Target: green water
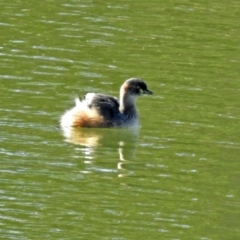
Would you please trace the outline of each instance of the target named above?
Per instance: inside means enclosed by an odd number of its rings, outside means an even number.
[[[30,240],[35,239],[197,239],[205,240],[217,239],[240,239],[240,166],[239,162],[240,150],[240,69],[240,36],[239,27],[240,5],[239,1],[153,1],[70,1],[22,1],[0,2],[1,15],[0,24],[0,88],[0,133],[0,239]],[[142,77],[155,95],[137,99],[137,104],[142,126],[138,133],[116,129],[88,129],[61,132],[58,126],[60,115],[73,105],[74,94],[82,95],[88,92],[103,92],[117,96],[122,82],[129,77]]]

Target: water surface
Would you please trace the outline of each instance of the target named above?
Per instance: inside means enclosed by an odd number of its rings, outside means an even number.
[[[63,0],[57,2],[53,1],[9,2],[3,0],[1,4],[0,84],[1,88],[0,105],[1,118],[0,159],[1,182],[0,187],[0,239],[189,239],[238,239],[240,235],[240,194],[239,187],[240,121],[239,98],[240,94],[239,67],[239,23],[240,2],[232,0],[228,3],[196,1],[135,2],[123,1],[106,2],[73,0],[67,2]],[[58,126],[60,115],[67,109],[73,106],[73,99],[76,94],[81,96],[88,92],[101,92],[118,96],[119,88],[126,78],[140,77],[146,80],[154,95],[137,99],[137,104],[142,126],[139,132],[126,131],[118,129],[85,129],[62,132]]]

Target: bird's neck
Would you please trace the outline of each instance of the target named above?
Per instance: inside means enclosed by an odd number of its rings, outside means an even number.
[[[120,103],[119,110],[122,114],[131,115],[137,115],[137,111],[135,105],[136,97],[132,95],[128,94],[121,89],[120,92]]]

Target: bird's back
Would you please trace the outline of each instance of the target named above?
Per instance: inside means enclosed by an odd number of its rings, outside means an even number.
[[[113,127],[120,126],[123,124],[124,120],[124,116],[120,113],[119,108],[119,103],[118,99],[113,96],[112,96],[105,94],[96,94],[91,98],[91,102],[89,102],[89,108],[96,111],[103,119],[103,123],[105,127]],[[88,95],[86,95],[86,98],[88,98]]]
[[[124,120],[122,115],[119,111],[119,103],[118,99],[110,95],[93,93],[87,93],[81,100],[78,98],[75,99],[75,107],[69,110],[62,116],[61,121],[61,126],[85,127],[114,127],[121,126]]]

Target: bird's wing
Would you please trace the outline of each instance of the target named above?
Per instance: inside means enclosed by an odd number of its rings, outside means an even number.
[[[87,101],[89,108],[95,108],[99,113],[102,116],[107,120],[111,120],[116,117],[116,116],[119,112],[119,103],[118,99],[112,96],[103,94],[97,94],[89,93],[85,96],[85,100]]]

